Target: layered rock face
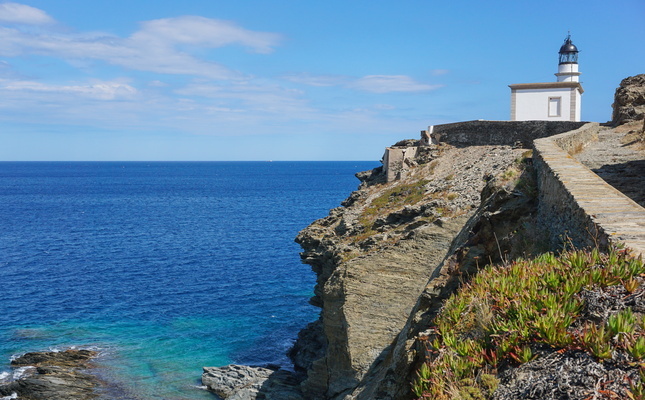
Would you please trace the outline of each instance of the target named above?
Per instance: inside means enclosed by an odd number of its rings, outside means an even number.
[[[629,77],[622,80],[619,87],[616,90],[614,98],[612,121],[614,125],[619,125],[633,121],[640,120],[645,118],[645,74],[640,74],[635,76]]]
[[[402,180],[386,183],[380,169],[357,175],[363,182],[358,190],[326,217],[313,223],[299,234],[296,240],[303,248],[302,258],[317,274],[317,283],[311,303],[322,308],[320,319],[302,332],[291,354],[296,370],[307,375],[301,386],[305,399],[403,399],[411,396],[409,385],[414,355],[414,338],[439,308],[442,300],[458,286],[461,276],[474,272],[479,264],[505,257],[517,243],[522,225],[532,214],[532,196],[517,189],[519,182],[528,182],[519,161],[527,150],[503,146],[475,146],[459,149],[448,146],[427,146]],[[532,189],[528,183],[525,192]]]

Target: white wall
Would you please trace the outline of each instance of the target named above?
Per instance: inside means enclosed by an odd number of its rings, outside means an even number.
[[[514,120],[518,121],[537,120],[566,121],[580,121],[580,103],[581,97],[578,90],[569,88],[551,88],[549,89],[534,89],[516,90],[514,97],[514,106],[515,116]],[[558,116],[549,115],[549,98],[560,97],[560,112]],[[571,118],[571,96],[574,96],[575,106],[574,119]]]
[[[565,63],[567,64],[559,64],[558,69],[558,73],[555,74],[558,82],[578,82],[579,80],[580,73],[578,69],[578,64]]]

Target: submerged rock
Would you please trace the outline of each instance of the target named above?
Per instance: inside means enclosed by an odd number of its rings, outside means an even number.
[[[96,352],[88,350],[67,350],[60,352],[42,352],[28,353],[16,359],[11,362],[12,367],[27,367],[25,375],[17,380],[4,385],[0,385],[0,396],[17,396],[16,399],[40,400],[82,400],[98,398],[94,390],[100,385],[98,379],[85,371],[91,367],[90,360],[96,356]]]

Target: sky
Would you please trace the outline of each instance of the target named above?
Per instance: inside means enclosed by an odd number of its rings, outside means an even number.
[[[232,0],[44,0],[0,1],[0,161],[135,161],[380,160],[385,147],[406,138],[415,138],[430,125],[478,119],[503,120],[510,119],[510,83],[555,82],[559,49],[568,33],[580,51],[579,66],[583,88],[582,120],[604,122],[610,120],[614,92],[622,79],[645,72],[645,0],[639,0],[445,1],[423,0]]]

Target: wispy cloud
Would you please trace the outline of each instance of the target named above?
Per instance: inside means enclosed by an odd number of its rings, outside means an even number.
[[[136,95],[138,91],[133,87],[127,84],[118,82],[98,82],[86,85],[50,85],[38,82],[30,81],[6,81],[0,80],[0,93],[8,91],[12,92],[33,93],[46,93],[55,95],[64,94],[70,94],[82,97],[100,100],[112,100],[126,98],[131,98]]]
[[[0,22],[33,25],[42,25],[51,24],[55,22],[48,14],[41,10],[27,5],[10,2],[5,3],[0,3]]]
[[[211,49],[234,45],[239,45],[257,53],[270,53],[281,40],[281,36],[274,33],[257,32],[245,29],[230,22],[195,16],[185,16],[142,22],[140,30],[125,38],[103,33],[78,34],[74,33],[62,33],[54,30],[37,32],[17,26],[11,27],[0,27],[0,56],[43,55],[63,58],[71,62],[78,60],[95,60],[136,70],[168,74],[181,74],[202,76],[214,79],[242,79],[243,75],[218,63],[204,60],[194,56],[186,49],[186,45]],[[4,21],[28,21],[44,23],[51,19],[41,10],[15,3],[3,3],[4,8]],[[0,11],[0,22],[3,17]]]
[[[196,16],[184,16],[182,17],[159,19],[142,23],[142,29],[131,36],[130,40],[135,43],[166,45],[173,44],[188,44],[204,46],[210,48],[215,48],[237,44],[244,46],[258,53],[271,53],[275,45],[281,41],[281,35],[273,33],[257,32],[242,28],[231,22]]]
[[[63,27],[43,11],[16,3],[0,3],[0,58],[16,57],[16,62],[0,60],[0,120],[15,123],[34,123],[95,127],[99,129],[117,129],[133,127],[151,130],[169,130],[194,134],[222,134],[239,135],[262,132],[283,133],[287,131],[303,134],[316,131],[302,127],[316,126],[329,132],[394,129],[386,122],[390,115],[397,115],[398,106],[386,104],[356,104],[348,90],[372,93],[421,92],[435,89],[439,86],[422,83],[407,75],[375,75],[367,76],[296,74],[281,77],[255,76],[225,64],[229,59],[218,59],[217,48],[236,47],[243,51],[264,55],[273,52],[284,38],[279,34],[249,30],[232,22],[196,16],[185,16],[144,21],[133,34],[120,36],[103,32],[79,32]],[[65,69],[57,62],[51,63],[51,59],[64,61],[79,72],[72,81],[57,73]],[[317,90],[305,87],[330,88],[337,101],[328,103],[316,97]],[[25,60],[35,60],[43,65],[55,64],[53,71],[23,68]],[[118,71],[102,68],[108,65],[119,66]],[[131,71],[153,72],[149,74],[132,73]]]
[[[371,75],[359,78],[355,78],[339,75],[322,75],[296,74],[283,77],[289,81],[305,85],[323,87],[340,86],[362,91],[374,93],[411,92],[419,92],[436,90],[444,85],[431,85],[415,81],[413,78],[405,75]]]
[[[293,118],[314,111],[308,107],[301,91],[283,88],[278,85],[265,84],[263,85],[245,84],[225,85],[217,85],[206,83],[194,83],[176,91],[176,93],[183,96],[200,97],[212,99],[221,103],[220,108],[224,105],[253,112],[284,114],[290,114]]]
[[[408,92],[418,92],[435,90],[443,86],[441,85],[431,85],[417,82],[409,76],[401,75],[370,75],[361,78],[351,84],[351,87],[360,90],[375,93]]]
[[[301,73],[299,74],[295,74],[284,76],[283,79],[296,83],[310,86],[323,87],[337,86],[342,85],[346,85],[351,79],[350,77],[339,75],[314,75],[306,73]]]

